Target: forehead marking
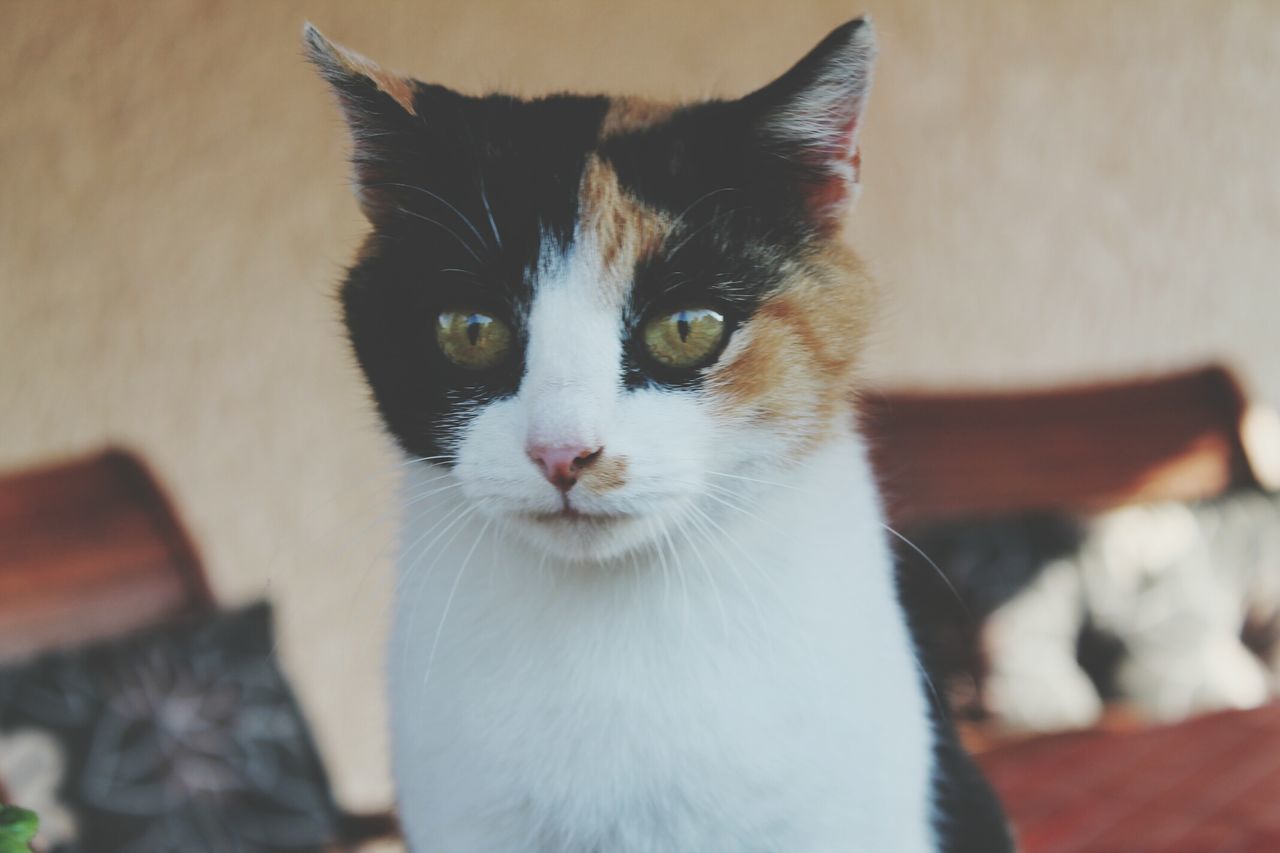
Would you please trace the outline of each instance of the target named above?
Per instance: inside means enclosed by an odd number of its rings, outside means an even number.
[[[666,215],[641,203],[622,188],[615,171],[598,156],[593,155],[588,158],[580,185],[578,238],[581,244],[579,249],[597,253],[600,270],[599,292],[607,304],[620,306],[631,286],[634,271],[639,261],[658,250],[670,230],[671,223]]]

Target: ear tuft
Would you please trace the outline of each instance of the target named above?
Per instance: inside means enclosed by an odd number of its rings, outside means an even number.
[[[414,83],[411,79],[386,71],[365,56],[330,41],[308,20],[303,27],[303,41],[307,56],[338,94],[354,126],[356,117],[352,113],[360,109],[362,99],[370,94],[370,88],[390,98],[410,115],[415,115],[414,94]]]
[[[861,16],[837,28],[785,74],[750,97],[763,109],[759,131],[766,147],[802,167],[813,211],[820,218],[831,218],[840,214],[855,194],[859,178],[858,141],[877,51],[874,29],[869,19]]]
[[[323,70],[328,64],[337,62],[336,47],[324,37],[317,27],[306,19],[303,26],[302,35],[304,47],[310,60]]]

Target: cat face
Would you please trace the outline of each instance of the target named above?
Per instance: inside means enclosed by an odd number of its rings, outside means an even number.
[[[357,194],[373,229],[341,292],[350,339],[387,427],[407,454],[450,471],[468,502],[554,553],[573,559],[606,559],[667,536],[672,528],[711,524],[753,481],[771,481],[845,423],[871,290],[855,260],[838,242],[840,220],[857,187],[857,134],[875,48],[870,25],[859,19],[838,29],[787,74],[744,99],[672,106],[631,99],[567,96],[522,100],[501,96],[471,97],[388,73],[306,29],[308,53],[335,89],[353,131]]]

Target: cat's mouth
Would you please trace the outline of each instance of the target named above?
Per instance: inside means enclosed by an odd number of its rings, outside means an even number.
[[[581,524],[604,525],[621,522],[630,517],[625,515],[609,513],[585,512],[567,505],[561,509],[553,512],[531,512],[523,513],[524,517],[535,522],[543,524]]]
[[[526,509],[510,513],[516,530],[522,530],[537,545],[560,557],[570,560],[599,560],[619,556],[645,543],[654,527],[653,517],[648,513],[624,512],[597,509],[581,509],[570,504],[553,511]]]

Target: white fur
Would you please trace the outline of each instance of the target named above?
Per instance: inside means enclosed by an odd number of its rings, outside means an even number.
[[[989,616],[982,630],[989,668],[984,685],[984,699],[988,709],[1010,728],[1032,731],[1044,731],[1089,727],[1100,718],[1104,705],[1090,678],[1076,660],[1076,641],[1085,618],[1083,581],[1076,566],[1068,561],[1058,561],[1046,567],[1031,585]]]
[[[1269,676],[1262,664],[1244,645],[1239,636],[1245,617],[1245,595],[1235,586],[1232,568],[1216,566],[1190,508],[1172,503],[1121,508],[1094,521],[1094,554],[1086,553],[1083,575],[1094,622],[1124,640],[1126,652],[1117,672],[1117,684],[1123,694],[1154,719],[1173,721],[1195,713],[1222,709],[1258,707],[1270,698]]]
[[[1274,584],[1258,583],[1249,565],[1219,565],[1190,509],[1176,502],[1120,508],[1092,519],[1082,552],[1047,566],[1037,580],[993,613],[983,630],[990,669],[984,689],[986,705],[1010,727],[1043,731],[1086,726],[1096,721],[1102,710],[1102,699],[1076,660],[1076,640],[1086,620],[1123,642],[1125,652],[1117,667],[1116,684],[1121,697],[1155,720],[1175,721],[1200,712],[1258,707],[1275,694],[1274,677],[1239,638],[1252,593],[1263,592],[1260,601],[1275,601]]]
[[[930,786],[933,733],[914,651],[898,602],[875,489],[860,440],[846,429],[802,462],[785,462],[786,437],[759,423],[737,422],[697,393],[622,389],[619,307],[602,298],[588,250],[546,264],[531,313],[527,374],[516,397],[481,408],[463,431],[454,470],[413,464],[406,482],[404,543],[390,663],[396,776],[402,817],[412,849],[434,853],[517,851],[656,853],[660,851],[923,851],[935,849]],[[625,486],[596,494],[583,484],[569,493],[574,509],[619,517],[609,521],[539,521],[528,514],[559,510],[562,499],[524,453],[530,440],[587,443],[628,460]]]

